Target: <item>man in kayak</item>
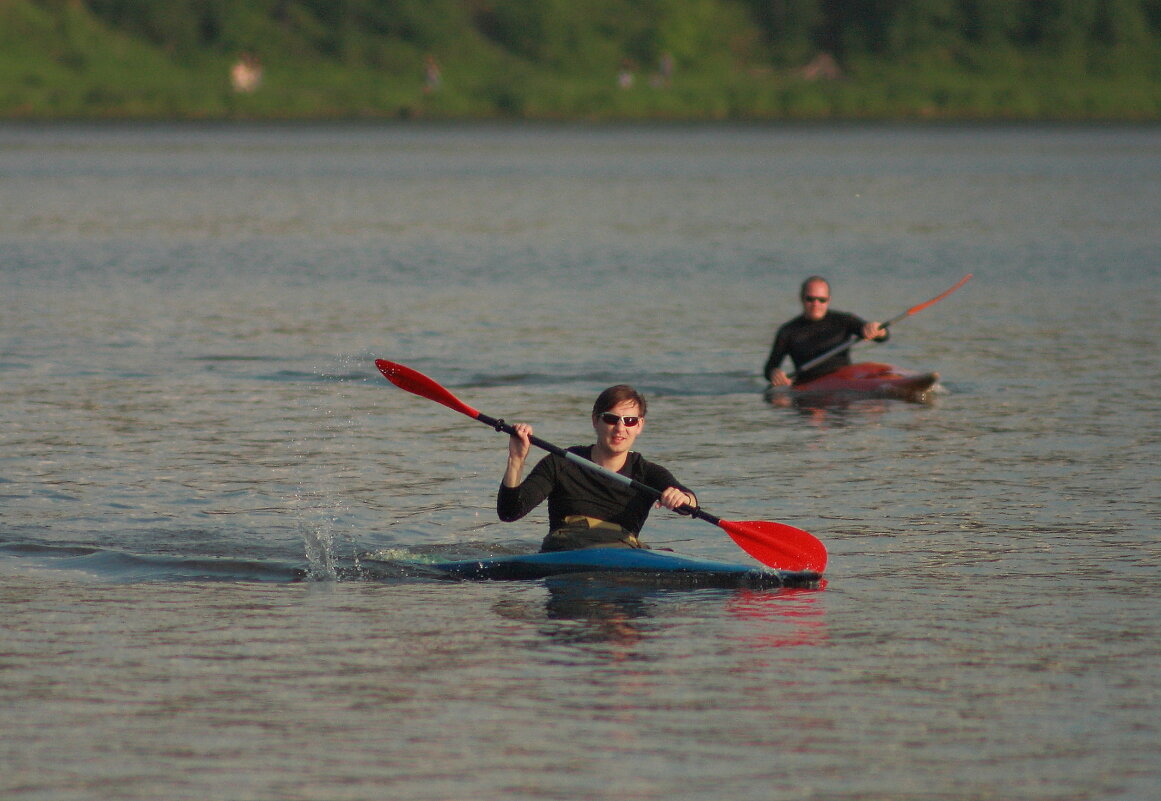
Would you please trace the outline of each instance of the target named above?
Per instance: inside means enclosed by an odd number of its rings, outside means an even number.
[[[878,322],[867,322],[850,313],[831,310],[829,306],[831,293],[828,281],[820,276],[811,276],[804,281],[800,290],[803,313],[781,326],[777,332],[763,373],[772,386],[789,386],[793,381],[779,366],[788,354],[798,371],[794,378],[794,383],[800,383],[817,378],[851,363],[849,348],[804,371],[800,367],[820,355],[854,337],[885,342],[890,333]]]
[[[509,441],[508,464],[497,496],[498,518],[508,523],[519,519],[548,498],[549,533],[542,543],[541,552],[600,547],[642,548],[638,537],[655,499],[552,453],[538,462],[522,482],[521,477],[531,446],[532,427],[518,422]],[[630,449],[645,426],[646,401],[633,387],[619,384],[602,391],[593,406],[592,421],[597,441],[591,446],[573,446],[569,450],[612,471],[618,472],[662,492],[656,504],[675,511],[684,506],[697,507],[695,494],[679,483],[667,469],[651,462]]]

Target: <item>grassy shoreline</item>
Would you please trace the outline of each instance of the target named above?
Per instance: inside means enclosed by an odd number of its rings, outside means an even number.
[[[1064,80],[1037,84],[966,79],[961,76],[921,79],[848,80],[826,84],[742,78],[727,81],[689,76],[688,83],[661,90],[641,88],[625,90],[565,80],[530,86],[511,85],[501,88],[480,84],[441,88],[438,93],[425,94],[420,86],[381,89],[372,76],[347,75],[329,80],[288,74],[283,81],[268,75],[262,87],[245,97],[215,83],[213,77],[194,74],[179,76],[167,83],[131,87],[121,83],[78,85],[73,81],[42,85],[21,94],[10,92],[0,105],[0,120],[132,119],[141,120],[398,120],[421,119],[441,121],[775,121],[1054,121],[1161,122],[1161,88],[1130,85],[1114,80]]]

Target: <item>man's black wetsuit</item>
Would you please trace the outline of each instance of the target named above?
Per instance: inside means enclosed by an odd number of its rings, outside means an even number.
[[[520,519],[547,498],[550,532],[541,550],[562,550],[598,545],[640,547],[636,537],[643,526],[656,499],[554,454],[549,454],[536,464],[519,487],[511,488],[501,485],[497,497],[497,514],[502,521],[509,522]],[[630,452],[621,473],[641,483],[661,491],[673,486],[693,496],[693,492],[680,484],[666,468],[650,462],[635,452]],[[591,458],[592,446],[575,446],[567,449],[587,459]],[[559,532],[568,532],[568,536],[560,536]]]
[[[762,374],[768,379],[773,371],[778,368],[785,356],[789,355],[797,369],[812,359],[854,337],[861,337],[865,321],[853,314],[837,311],[828,311],[820,320],[812,322],[800,315],[779,328]],[[849,348],[806,371],[799,371],[793,380],[795,384],[811,380],[851,363]],[[886,340],[885,336],[877,341]]]

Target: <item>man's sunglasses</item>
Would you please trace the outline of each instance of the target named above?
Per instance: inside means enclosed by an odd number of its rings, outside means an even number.
[[[599,417],[603,422],[611,426],[616,426],[619,422],[623,422],[626,427],[636,427],[642,418],[638,416],[619,416],[610,412],[600,413]]]
[[[820,303],[825,303],[829,302],[829,297],[803,296],[802,300],[805,303],[809,303],[813,302]]]

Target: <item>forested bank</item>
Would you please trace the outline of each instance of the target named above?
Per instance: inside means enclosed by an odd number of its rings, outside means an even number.
[[[1061,119],[1156,120],[1161,118],[1161,0],[246,0],[0,0],[0,118],[274,119],[383,118],[480,119]]]

